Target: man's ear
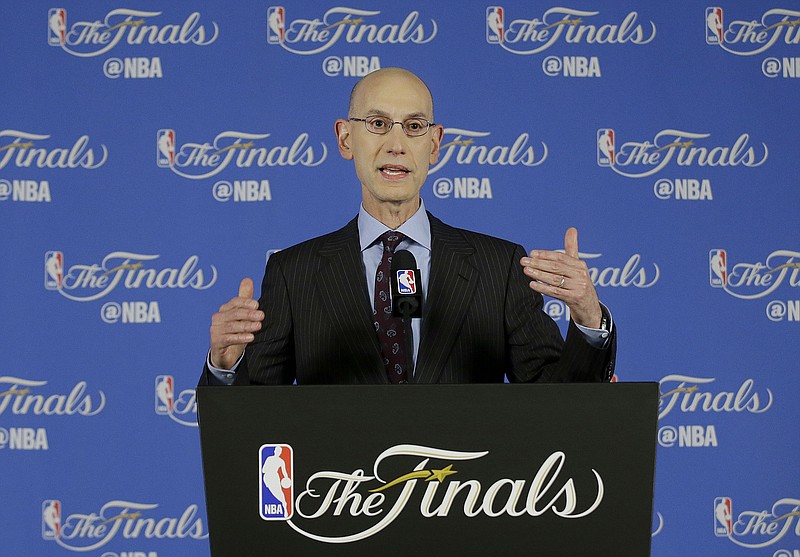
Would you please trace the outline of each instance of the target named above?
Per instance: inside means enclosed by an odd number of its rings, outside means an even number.
[[[440,151],[440,146],[443,139],[443,126],[437,124],[431,128],[431,151],[430,160],[429,164],[433,165],[437,162],[439,157]]]
[[[337,139],[337,146],[341,156],[347,160],[353,160],[353,154],[350,145],[350,122],[341,118],[336,120],[335,125],[335,132]]]

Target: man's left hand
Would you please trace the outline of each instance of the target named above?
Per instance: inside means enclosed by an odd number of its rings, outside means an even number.
[[[599,328],[602,320],[602,312],[596,291],[589,275],[587,266],[578,256],[577,228],[569,228],[565,235],[564,244],[565,248],[564,253],[558,251],[532,250],[529,257],[521,258],[520,263],[524,269],[524,274],[531,278],[530,287],[537,292],[563,301],[569,308],[574,322],[588,328]]]

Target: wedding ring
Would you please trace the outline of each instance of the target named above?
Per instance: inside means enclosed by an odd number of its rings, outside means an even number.
[[[561,281],[560,282],[557,286],[557,288],[562,288],[565,283],[565,276],[562,275],[561,277]]]

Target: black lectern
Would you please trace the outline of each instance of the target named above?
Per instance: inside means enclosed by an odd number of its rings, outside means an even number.
[[[488,555],[642,557],[650,554],[656,429],[659,390],[657,383],[620,384],[219,387],[199,387],[197,395],[212,557],[361,555],[402,556]]]

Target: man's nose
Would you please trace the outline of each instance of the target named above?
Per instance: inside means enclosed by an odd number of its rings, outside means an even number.
[[[405,154],[407,147],[407,142],[408,138],[402,128],[401,124],[396,122],[385,136],[385,144],[387,152],[395,154]]]

